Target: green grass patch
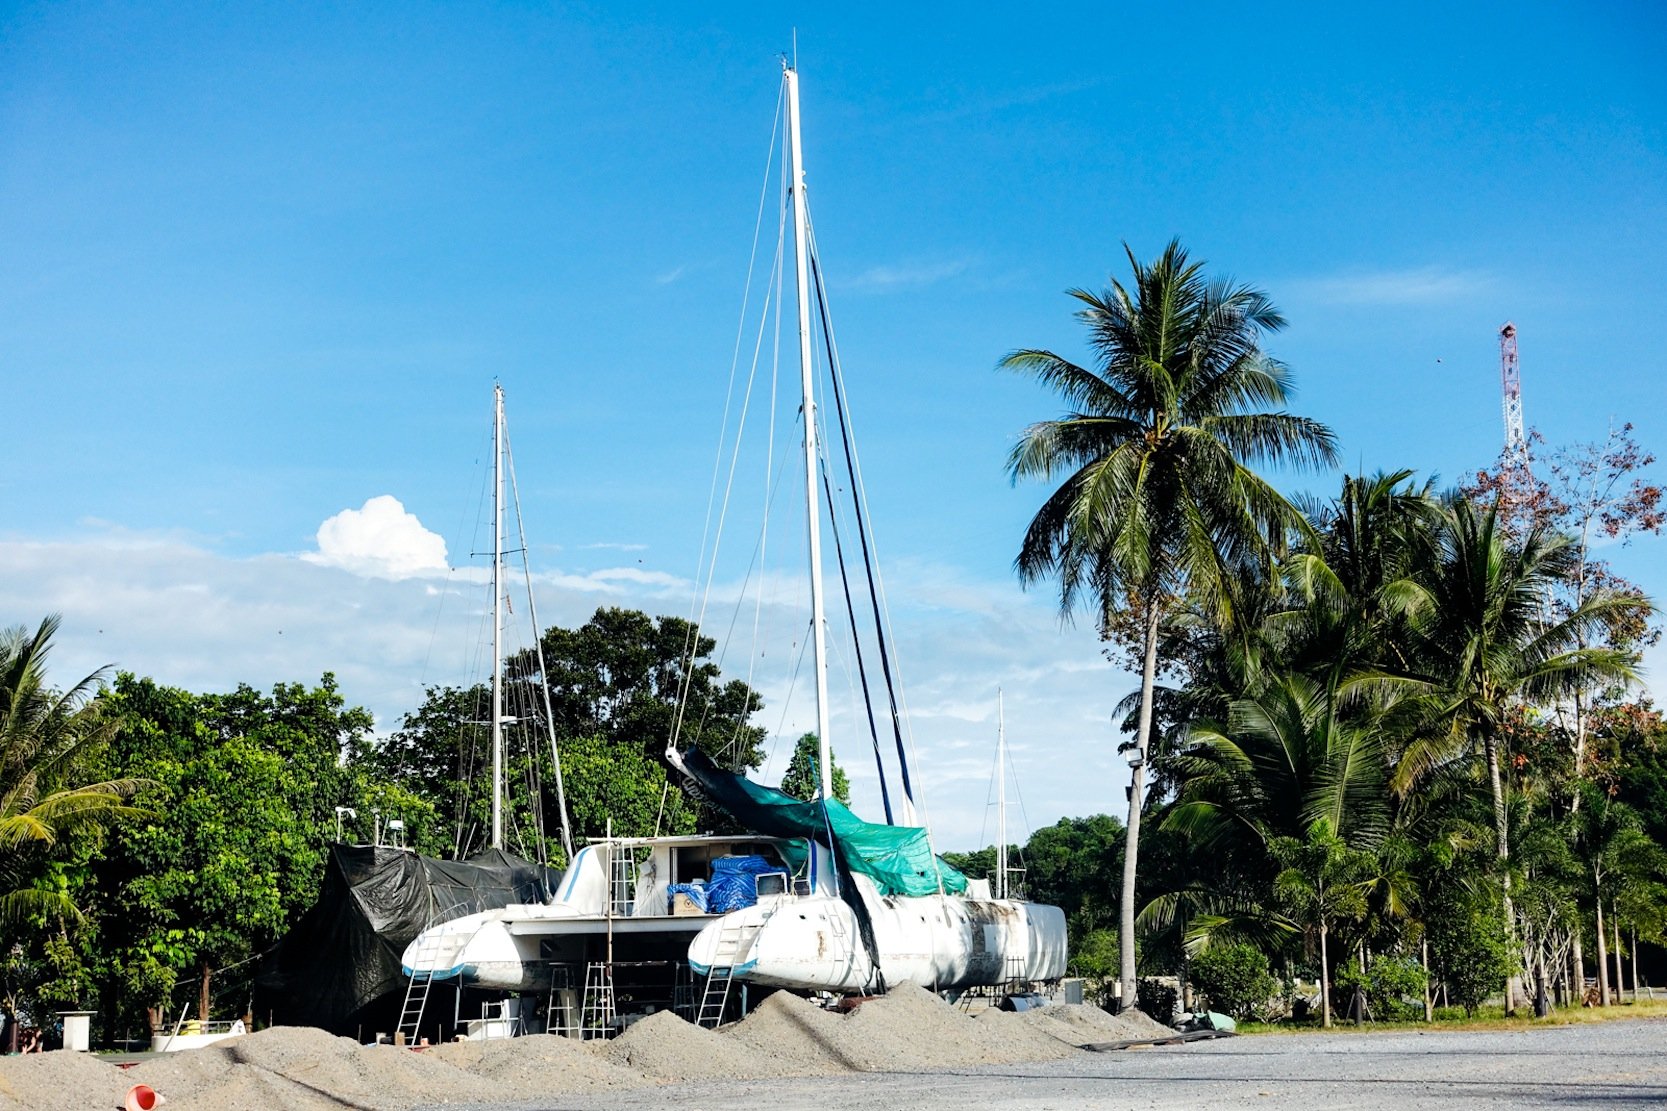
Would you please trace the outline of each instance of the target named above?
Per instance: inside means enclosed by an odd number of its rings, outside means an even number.
[[[1398,1030],[1469,1030],[1514,1029],[1593,1023],[1629,1019],[1667,1017],[1667,993],[1662,998],[1641,1000],[1602,1008],[1568,1007],[1555,1009],[1545,1018],[1535,1018],[1529,1013],[1506,1018],[1502,1005],[1483,1005],[1472,1016],[1457,1007],[1436,1008],[1434,1023],[1427,1023],[1422,1020],[1368,1022],[1358,1025],[1335,1017],[1333,1026],[1325,1031],[1317,1017],[1309,1021],[1266,1023],[1244,1021],[1238,1024],[1238,1033],[1246,1035],[1274,1035],[1324,1032],[1341,1034]]]

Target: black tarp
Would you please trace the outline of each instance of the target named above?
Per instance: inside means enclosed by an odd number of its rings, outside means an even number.
[[[543,902],[559,885],[560,873],[493,849],[467,861],[438,860],[393,847],[333,845],[318,899],[267,957],[256,980],[256,1014],[282,1024],[315,1026],[348,1036],[391,1030],[398,1017],[406,984],[401,959],[404,950],[422,929],[439,922],[512,903]]]

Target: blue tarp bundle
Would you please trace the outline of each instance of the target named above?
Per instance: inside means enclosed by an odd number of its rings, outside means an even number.
[[[702,913],[708,912],[708,894],[706,886],[702,883],[697,882],[689,884],[670,884],[667,889],[668,895],[668,903],[675,899],[675,895],[682,894],[687,895]]]
[[[782,867],[756,855],[739,855],[716,858],[712,863],[713,873],[706,892],[708,912],[722,914],[753,905],[757,902],[756,878],[759,874],[780,871]]]

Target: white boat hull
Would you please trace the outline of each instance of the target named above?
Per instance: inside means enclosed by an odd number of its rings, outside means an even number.
[[[735,851],[756,851],[770,839],[745,836],[623,839],[581,849],[556,896],[550,903],[509,905],[440,922],[421,932],[405,949],[401,960],[405,975],[435,981],[457,980],[467,987],[514,992],[547,991],[558,967],[571,968],[603,959],[607,936],[639,953],[648,950],[681,958],[691,939],[717,915],[673,913],[667,885],[679,872],[678,853],[694,853],[703,858]],[[612,853],[639,851],[646,853],[629,903],[611,903],[608,878]]]
[[[858,992],[908,982],[933,990],[953,990],[1023,981],[1052,981],[1065,975],[1068,952],[1064,913],[1056,907],[1013,900],[978,899],[949,895],[880,897],[862,876],[857,881],[872,922],[880,964],[878,976],[859,934],[855,913],[844,901],[827,893],[779,896],[725,916],[705,927],[689,947],[690,966],[703,975],[715,967],[730,966],[735,977],[764,985],[803,990]]]

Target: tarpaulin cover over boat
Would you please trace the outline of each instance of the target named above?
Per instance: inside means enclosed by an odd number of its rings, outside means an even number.
[[[425,927],[467,914],[517,903],[541,902],[559,885],[560,873],[493,849],[467,861],[445,861],[390,847],[332,845],[319,898],[268,956],[256,981],[258,1014],[284,1024],[317,1026],[344,1035],[393,1027],[382,1013],[390,1007],[396,1021],[406,982],[400,961],[405,948]]]
[[[736,819],[743,827],[774,837],[813,838],[827,845],[830,826],[844,865],[873,879],[882,894],[921,896],[942,891],[956,895],[967,890],[967,879],[961,872],[932,854],[925,828],[864,822],[837,800],[827,800],[825,817],[822,800],[803,801],[721,768],[696,749],[681,755],[685,772],[693,779],[697,790]]]

